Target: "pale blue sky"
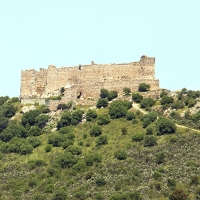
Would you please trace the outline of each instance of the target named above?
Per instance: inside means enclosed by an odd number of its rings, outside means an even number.
[[[92,60],[96,63],[114,63],[138,61],[142,55],[144,55],[156,57],[156,76],[160,81],[160,87],[172,90],[180,89],[184,87],[195,90],[200,89],[200,81],[199,77],[200,67],[200,0],[70,0],[0,0],[0,95],[19,96],[20,92],[20,80],[21,70],[28,69],[32,69],[47,68],[50,63],[57,67],[66,66],[76,66],[80,64],[90,64]]]

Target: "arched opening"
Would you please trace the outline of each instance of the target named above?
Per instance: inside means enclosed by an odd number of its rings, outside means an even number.
[[[82,92],[79,92],[77,96],[77,99],[80,99],[82,95]]]

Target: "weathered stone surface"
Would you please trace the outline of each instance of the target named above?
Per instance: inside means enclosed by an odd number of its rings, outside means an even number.
[[[22,108],[22,112],[25,113],[30,111],[31,110],[35,110],[37,108],[33,105],[29,106],[25,106]]]
[[[144,82],[150,85],[151,90],[155,90],[159,89],[159,81],[155,79],[155,58],[152,57],[142,56],[139,62],[124,63],[118,64],[96,64],[93,62],[89,65],[81,65],[73,67],[67,67],[57,68],[51,65],[46,69],[40,69],[40,71],[30,70],[23,70],[21,74],[21,84],[20,95],[21,99],[36,98],[47,98],[51,96],[55,96],[60,94],[61,87],[64,87],[65,89],[64,95],[61,102],[67,102],[70,100],[85,99],[96,99],[99,97],[100,89],[103,88],[110,90],[116,90],[120,93],[122,93],[124,87],[129,87],[133,91],[137,91],[139,84]]]

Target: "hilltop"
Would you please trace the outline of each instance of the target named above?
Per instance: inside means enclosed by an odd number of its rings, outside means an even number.
[[[200,199],[199,175],[200,163],[199,149],[200,137],[200,91],[192,91],[184,88],[180,91],[172,92],[165,90],[160,90],[160,95],[155,99],[148,97],[148,85],[142,84],[138,92],[131,93],[130,88],[124,88],[123,93],[119,94],[115,91],[109,91],[101,88],[99,99],[90,106],[71,102],[59,104],[56,111],[51,111],[47,106],[38,104],[32,105],[22,105],[18,98],[0,97],[0,158],[1,162],[0,171],[1,178],[0,183],[0,198],[5,200],[28,199],[35,199],[39,200],[48,199],[74,199],[94,199],[98,200],[109,199],[113,200],[130,199],[136,200],[143,199],[179,200],[190,199]]]

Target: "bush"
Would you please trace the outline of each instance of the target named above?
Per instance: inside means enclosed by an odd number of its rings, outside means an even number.
[[[108,100],[106,99],[98,99],[96,106],[97,108],[106,107],[108,106]]]
[[[106,185],[106,182],[104,178],[97,178],[99,179],[95,179],[97,180],[95,181],[97,186],[102,186]]]
[[[41,140],[38,138],[34,137],[30,137],[29,136],[28,141],[33,147],[34,148],[35,148],[41,145]]]
[[[109,94],[108,90],[107,90],[103,88],[100,90],[100,98],[107,98],[107,97]]]
[[[144,147],[153,146],[155,146],[157,143],[157,138],[156,137],[151,135],[147,135],[146,137],[145,135],[144,142]]]
[[[188,196],[185,191],[186,190],[180,189],[175,189],[169,197],[170,200],[187,200],[187,196]]]
[[[22,144],[20,147],[20,151],[19,149],[20,154],[22,154],[23,155],[32,153],[33,149],[33,146],[29,144]]]
[[[38,136],[42,134],[41,131],[41,129],[37,126],[33,125],[35,126],[33,126],[29,129],[28,134],[30,136]]]
[[[176,131],[176,127],[175,123],[171,120],[164,117],[160,117],[157,122],[158,135],[169,134],[174,133]]]
[[[51,152],[52,146],[49,144],[48,143],[45,147],[45,152]]]
[[[35,120],[35,124],[41,128],[41,129],[44,128],[49,119],[49,116],[47,115],[40,115],[36,117]]]
[[[168,95],[168,93],[164,91],[163,90],[160,94],[160,98],[161,98]]]
[[[155,103],[155,101],[151,98],[147,98],[143,99],[140,103],[140,107],[143,108],[147,108],[152,107]]]
[[[84,160],[80,160],[77,162],[78,163],[74,165],[73,168],[76,172],[85,172],[86,166],[86,164]]]
[[[24,126],[28,125],[31,126],[35,125],[36,121],[35,120],[38,115],[39,117],[40,111],[38,110],[30,110],[30,111],[24,114],[21,120],[22,121],[22,125]]]
[[[112,119],[113,117],[113,119],[120,118],[126,116],[128,110],[130,105],[129,106],[129,102],[125,101],[122,101],[118,100],[113,102],[112,102],[109,107],[109,113]]]
[[[159,164],[163,163],[164,161],[165,156],[163,152],[161,152],[157,154],[156,157],[156,163]]]
[[[93,156],[89,154],[85,156],[84,159],[87,166],[92,166],[94,162]]]
[[[138,142],[138,141],[142,141],[144,138],[144,134],[142,133],[137,133],[132,136],[132,140]]]
[[[115,151],[114,155],[116,159],[120,160],[124,160],[127,159],[127,153],[125,151],[121,150],[116,150],[118,151]]]
[[[94,125],[90,131],[90,136],[95,136],[96,137],[102,134],[102,128],[99,126],[95,125],[95,127]]]
[[[160,102],[161,102],[161,105],[170,104],[172,104],[174,102],[174,98],[172,97],[167,96],[163,96]]]
[[[97,123],[99,125],[104,125],[110,123],[110,116],[107,114],[101,114],[103,115],[99,115]]]
[[[69,139],[65,140],[62,144],[63,149],[65,149],[69,147],[70,145],[74,145],[74,141],[72,139]]]
[[[54,134],[49,135],[48,139],[48,143],[54,145],[52,146],[57,147],[61,146],[65,139],[63,135],[54,133]]]
[[[59,133],[63,134],[67,134],[71,133],[71,128],[67,127],[62,127],[59,131]]]
[[[98,117],[97,111],[96,110],[92,110],[90,108],[86,114],[86,120],[88,121],[92,121]]]
[[[121,129],[122,133],[122,135],[126,135],[127,133],[128,132],[126,127],[122,127]]]
[[[17,108],[16,108],[11,104],[7,104],[2,106],[1,115],[4,117],[10,118],[15,115],[15,114],[17,110]]]
[[[123,88],[123,91],[125,95],[129,95],[131,93],[131,89],[127,87]]]
[[[126,115],[126,119],[130,121],[133,119],[137,118],[136,117],[135,113],[131,111],[128,111]]]
[[[174,179],[168,178],[167,181],[167,186],[173,188],[177,187],[176,186],[176,180]]]
[[[10,120],[4,117],[0,117],[0,134],[8,125],[9,121]]]
[[[154,124],[150,124],[147,128],[146,130],[146,134],[149,135],[153,135],[153,134],[155,131],[155,125]]]
[[[133,93],[132,96],[132,100],[137,103],[140,103],[142,101],[143,97],[143,96],[138,93]]]
[[[65,190],[64,189],[60,189],[58,190],[57,190],[53,196],[52,200],[66,200],[67,198],[67,194]]]
[[[69,152],[74,155],[80,155],[82,152],[82,148],[78,146],[71,145],[67,148],[67,152]]]
[[[117,98],[118,94],[118,92],[114,90],[112,91],[110,91],[107,97],[108,101],[110,101],[116,98]]]
[[[77,159],[73,154],[69,152],[65,152],[64,154],[60,155],[57,159],[57,163],[63,168],[69,168],[76,164],[77,163]]]
[[[140,85],[139,83],[138,91],[143,92],[145,92],[149,90],[150,89],[150,85],[145,83],[141,83]]]
[[[184,108],[184,104],[181,102],[177,101],[175,102],[171,105],[172,109],[180,109]]]
[[[102,135],[97,139],[96,144],[98,146],[102,145],[107,144],[108,138],[106,135]]]

